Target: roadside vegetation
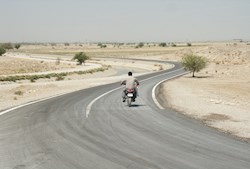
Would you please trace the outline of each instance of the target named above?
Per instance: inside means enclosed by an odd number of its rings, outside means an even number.
[[[141,48],[145,45],[143,44],[145,43],[141,42],[134,48]]]
[[[84,52],[78,52],[80,53],[76,53],[72,60],[76,60],[80,66],[81,65],[82,65],[83,62],[85,65],[85,61],[90,59],[89,55],[88,57]]]
[[[193,55],[187,55],[183,57],[181,63],[183,67],[184,67],[186,71],[187,70],[192,72],[192,77],[195,77],[194,73],[199,71],[206,67],[207,63],[207,59],[201,56]]]
[[[21,44],[17,43],[13,45],[12,43],[4,43],[0,44],[0,56],[2,56],[5,52],[6,54],[6,51],[10,50],[15,48],[16,49],[18,50],[21,46]]]
[[[1,45],[5,50],[9,50],[14,48],[12,44],[13,43],[4,43]]]
[[[5,47],[4,49],[1,45],[0,47],[0,56],[1,56],[5,53],[6,53]]]
[[[102,72],[109,69],[110,66],[103,65],[105,66],[102,67],[84,71],[67,72],[59,73],[42,74],[38,75],[18,75],[14,76],[0,77],[0,81],[8,81],[15,82],[21,80],[31,80],[29,81],[34,82],[39,79],[45,79],[56,78],[55,80],[57,81],[64,80],[66,76],[72,75],[75,74],[81,75],[86,74],[91,74],[97,72]]]
[[[20,90],[14,92],[15,95],[19,95],[20,96],[24,94],[24,92]]]
[[[161,47],[166,47],[168,45],[164,42],[163,42],[158,45]]]
[[[18,43],[14,45],[14,48],[18,50],[21,46],[22,45]]]

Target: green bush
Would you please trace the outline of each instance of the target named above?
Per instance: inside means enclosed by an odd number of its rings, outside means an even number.
[[[143,41],[142,43],[141,41],[137,46],[137,48],[142,48],[144,45]]]
[[[16,44],[15,43],[14,48],[18,50],[21,46],[21,44]]]
[[[1,45],[0,48],[0,56],[2,56],[5,52],[6,54],[6,51]]]
[[[91,58],[88,56],[83,52],[78,52],[80,53],[76,53],[72,60],[78,60],[76,61],[80,64],[78,65],[82,65],[83,62],[85,65],[85,61]]]
[[[168,45],[164,42],[162,43],[160,43],[159,46],[162,47],[166,47]]]

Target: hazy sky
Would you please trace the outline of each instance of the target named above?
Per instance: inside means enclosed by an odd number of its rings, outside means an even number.
[[[250,40],[250,0],[0,0],[0,42],[91,42],[105,41],[130,42],[150,42],[162,42],[181,41],[186,42],[191,41],[224,40],[230,40],[238,38]]]

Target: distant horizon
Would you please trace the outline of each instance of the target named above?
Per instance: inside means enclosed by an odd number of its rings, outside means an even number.
[[[15,44],[15,43],[26,44],[54,44],[52,43],[59,44],[63,44],[67,43],[72,44],[91,44],[104,43],[108,44],[121,43],[127,44],[131,43],[135,43],[134,44],[142,42],[143,43],[168,43],[166,44],[171,43],[210,43],[217,42],[215,43],[232,42],[238,42],[243,43],[250,42],[250,40],[242,39],[234,39],[230,40],[213,40],[195,41],[190,41],[186,42],[182,41],[154,41],[156,42],[150,41],[133,41],[128,42],[122,41],[112,41],[114,42],[108,41],[101,41],[83,42],[66,42],[68,41],[62,42],[53,42],[55,41],[39,42],[38,41],[36,42],[29,41],[19,42],[3,41],[1,42],[0,40],[0,44],[6,43],[10,43]]]
[[[128,0],[124,1],[114,0],[38,0],[1,0],[0,20],[1,20],[0,42],[30,42],[63,43],[68,42],[72,43],[77,42],[85,43],[92,42],[153,42],[184,42],[219,41],[229,41],[236,39],[250,40],[250,0],[209,0],[153,0]]]

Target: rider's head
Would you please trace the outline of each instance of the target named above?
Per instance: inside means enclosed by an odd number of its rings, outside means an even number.
[[[132,76],[132,72],[128,72],[128,76]]]

